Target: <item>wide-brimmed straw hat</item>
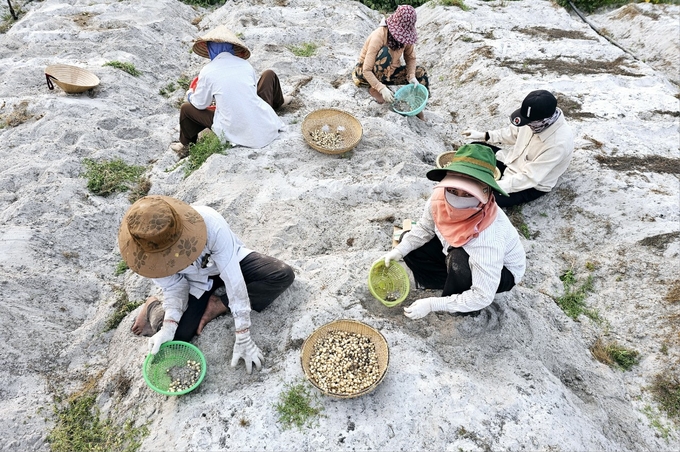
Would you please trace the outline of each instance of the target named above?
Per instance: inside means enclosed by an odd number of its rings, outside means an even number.
[[[487,146],[479,144],[467,144],[460,147],[457,151],[455,155],[446,167],[429,170],[427,176],[428,179],[439,182],[443,180],[451,171],[472,177],[490,186],[503,195],[508,196],[508,194],[500,188],[494,177],[494,170],[496,167],[496,159],[492,150]]]
[[[210,59],[206,42],[212,42],[229,43],[234,46],[235,55],[240,57],[246,60],[250,57],[251,53],[245,44],[237,37],[235,33],[225,26],[221,25],[212,30],[205,35],[196,40],[193,46],[193,52],[202,57]]]
[[[395,12],[386,19],[386,23],[389,31],[394,38],[401,43],[407,45],[415,44],[417,40],[416,22],[417,18],[416,12],[412,5],[402,5],[397,8]]]
[[[185,202],[170,197],[154,195],[145,197],[135,202],[122,219],[118,237],[121,255],[131,270],[145,277],[156,278],[170,276],[187,267],[197,259],[205,248],[207,240],[207,232],[204,220],[198,212]]]

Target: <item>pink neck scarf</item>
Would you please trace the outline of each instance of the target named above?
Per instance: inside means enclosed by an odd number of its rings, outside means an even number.
[[[477,237],[480,233],[491,225],[496,218],[498,208],[492,193],[488,202],[480,207],[461,209],[454,208],[445,200],[445,188],[436,188],[431,198],[431,208],[433,217],[435,224],[446,240],[452,246],[457,247],[461,247],[473,238]]]

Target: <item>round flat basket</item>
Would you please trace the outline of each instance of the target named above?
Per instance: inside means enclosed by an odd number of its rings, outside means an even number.
[[[443,168],[450,164],[452,160],[456,153],[456,151],[448,151],[438,155],[436,161],[436,166],[439,168]],[[494,179],[499,180],[501,176],[500,170],[496,167],[494,170]]]
[[[378,260],[372,266],[369,272],[368,281],[369,290],[373,296],[386,306],[391,307],[395,306],[403,302],[409,294],[410,288],[410,283],[409,276],[403,266],[396,262],[391,262],[389,267],[385,267],[384,260]]]
[[[56,84],[60,87],[67,93],[81,93],[99,85],[100,81],[96,75],[84,69],[75,66],[60,64],[56,64],[47,67],[45,71],[48,87],[53,90],[52,82]]]
[[[362,137],[363,132],[361,124],[355,117],[348,113],[337,109],[320,109],[309,113],[302,122],[302,135],[309,146],[318,151],[323,153],[332,155],[345,153],[352,149],[358,144]]]
[[[301,352],[301,362],[305,375],[311,383],[324,394],[337,398],[352,398],[367,394],[374,390],[383,380],[389,364],[389,350],[387,342],[384,337],[379,331],[364,323],[355,320],[343,319],[326,324],[318,328],[304,341]],[[326,356],[323,351],[318,350],[317,344],[321,347],[328,341],[334,340],[343,333],[355,333],[347,336],[353,340],[358,337],[363,341],[359,347],[358,357],[353,358],[351,349],[333,352],[333,358],[340,357],[340,362],[334,361],[332,366],[327,366],[334,370],[345,369],[347,381],[354,377],[361,379],[366,377],[361,371],[361,366],[370,359],[372,374],[358,390],[348,389],[343,391],[333,384],[329,385],[323,381],[313,362]],[[361,348],[365,346],[375,350],[375,354]],[[343,344],[342,339],[338,339],[338,348]],[[338,385],[343,385],[341,381]],[[327,380],[331,380],[330,376]]]
[[[191,392],[201,384],[206,374],[206,361],[202,352],[192,344],[180,341],[171,341],[162,344],[156,356],[149,354],[146,358],[143,365],[143,377],[149,387],[160,394],[172,396],[181,395]],[[177,383],[180,379],[185,381]]]
[[[420,113],[425,107],[429,97],[429,93],[426,87],[421,84],[415,85],[410,84],[402,87],[394,93],[394,101],[392,104],[392,109],[397,113],[406,116],[414,116]]]

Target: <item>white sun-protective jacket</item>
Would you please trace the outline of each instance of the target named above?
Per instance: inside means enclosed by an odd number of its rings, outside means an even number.
[[[241,241],[231,230],[225,219],[215,210],[206,206],[195,206],[194,209],[203,217],[207,231],[207,240],[205,248],[201,254],[191,265],[175,274],[167,277],[152,279],[164,291],[163,307],[165,311],[165,319],[172,319],[178,323],[187,307],[190,294],[199,299],[207,290],[212,289],[212,281],[208,277],[218,275],[224,283],[235,325],[235,331],[239,331],[250,327],[250,317],[251,307],[246,285],[241,270],[240,261],[252,252]]]
[[[218,136],[234,145],[256,148],[264,147],[278,137],[278,132],[284,128],[284,124],[270,105],[257,95],[258,77],[253,67],[247,61],[228,52],[223,52],[218,55],[200,71],[198,83],[189,100],[196,109],[205,109],[211,105],[214,96],[216,108],[211,130]]]
[[[503,162],[507,167],[498,185],[507,193],[512,193],[532,188],[540,191],[549,192],[556,184],[559,178],[566,170],[570,162],[574,147],[574,141],[573,132],[562,114],[556,122],[537,135],[527,125],[519,127],[512,125],[502,129],[488,131],[489,137],[488,142],[515,145],[510,149],[502,149],[496,153],[497,160]]]

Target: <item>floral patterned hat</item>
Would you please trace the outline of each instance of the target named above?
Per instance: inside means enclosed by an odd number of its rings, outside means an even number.
[[[151,278],[158,278],[170,276],[187,267],[199,257],[207,244],[207,232],[204,220],[198,212],[185,202],[166,196],[146,196],[133,204],[122,219],[118,237],[120,251],[129,268],[140,275]]]
[[[405,45],[415,44],[417,41],[416,22],[417,18],[415,9],[409,5],[402,5],[397,8],[395,12],[386,19],[387,26],[390,33],[396,40]]]

